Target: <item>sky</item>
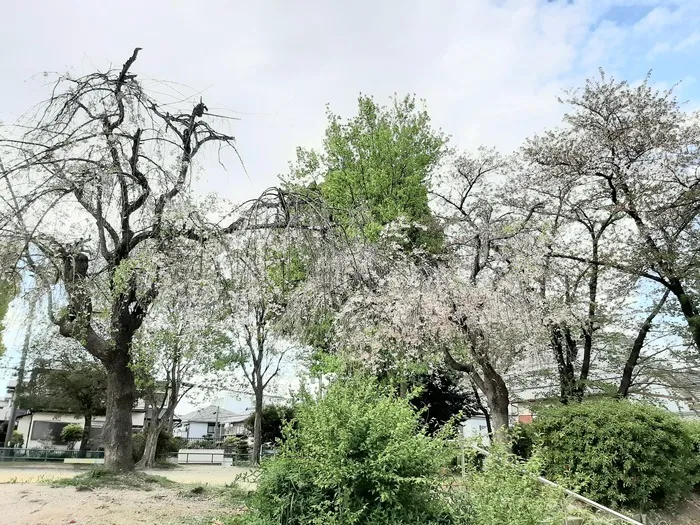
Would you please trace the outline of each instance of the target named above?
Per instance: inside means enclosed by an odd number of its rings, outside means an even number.
[[[700,3],[696,0],[424,0],[343,1],[338,0],[274,1],[187,1],[55,2],[29,0],[4,3],[0,41],[0,122],[11,123],[48,94],[46,73],[70,71],[73,75],[120,66],[137,46],[143,48],[132,70],[156,98],[177,96],[198,101],[200,96],[211,111],[241,119],[229,122],[246,169],[230,157],[225,170],[211,161],[196,190],[238,201],[256,196],[285,173],[297,146],[318,147],[322,139],[327,104],[338,115],[353,116],[359,93],[372,95],[383,104],[394,94],[411,93],[424,100],[435,125],[451,136],[451,146],[465,151],[484,145],[511,152],[527,137],[557,123],[565,110],[557,100],[564,89],[580,86],[601,67],[609,74],[636,84],[651,70],[653,82],[662,89],[677,84],[677,95],[691,110],[700,106],[700,88],[694,67],[700,47]],[[11,352],[0,365],[0,389],[21,343],[22,319],[12,319],[5,340]]]

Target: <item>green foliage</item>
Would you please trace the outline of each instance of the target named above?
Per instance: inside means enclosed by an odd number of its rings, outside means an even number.
[[[535,438],[533,425],[529,423],[521,423],[519,422],[508,429],[508,435],[511,445],[511,449],[514,454],[522,459],[527,460],[533,455],[534,443]]]
[[[417,107],[414,97],[395,98],[389,107],[380,106],[369,96],[359,96],[357,116],[347,121],[329,111],[323,153],[299,149],[293,175],[309,187],[317,190],[332,210],[333,220],[351,235],[362,234],[371,241],[377,241],[382,227],[400,218],[423,227],[411,227],[409,232],[410,241],[434,252],[442,247],[442,238],[435,227],[428,201],[427,176],[443,156],[447,139],[441,132],[432,128],[426,111]]]
[[[679,417],[663,409],[624,400],[605,399],[577,404],[555,406],[542,409],[532,424],[536,437],[536,449],[542,458],[545,475],[551,479],[561,479],[566,485],[603,504],[636,509],[644,509],[668,505],[688,495],[694,484],[698,466],[698,458],[690,432]]]
[[[279,456],[263,463],[258,490],[252,500],[253,511],[248,520],[253,523],[289,525],[402,524],[446,524],[455,523],[441,495],[439,475],[441,467],[449,461],[450,447],[446,439],[448,432],[444,431],[432,438],[426,434],[407,400],[396,397],[390,390],[380,387],[375,380],[351,379],[334,383],[324,398],[318,401],[307,400],[297,407],[295,427],[288,425]]]
[[[263,406],[262,415],[262,443],[274,443],[282,439],[283,435],[283,429],[287,423],[294,419],[294,408],[286,405],[277,405],[272,404]],[[244,423],[247,430],[252,434],[254,428],[255,414],[253,413],[248,417]]]
[[[83,427],[78,424],[67,424],[61,431],[60,437],[62,441],[70,443],[74,443],[82,439],[83,431]]]
[[[15,448],[19,448],[23,447],[24,443],[24,436],[21,432],[14,430],[16,431],[13,431],[12,437],[9,442],[9,446]]]
[[[184,440],[173,436],[164,430],[159,434],[156,446],[156,451],[155,455],[156,459],[163,459],[170,454],[175,453],[181,448],[193,448],[184,445]],[[136,463],[143,457],[146,441],[146,434],[142,432],[132,434],[132,457]]]
[[[233,455],[233,461],[246,462],[249,460],[249,449],[248,440],[246,439],[234,436],[228,436],[223,441],[222,446],[225,453]]]
[[[106,372],[102,364],[93,359],[80,354],[66,353],[53,362],[38,359],[31,373],[29,381],[21,394],[20,405],[35,410],[45,410],[71,413],[84,416],[101,415],[105,413],[106,377]]]
[[[438,367],[432,371],[419,375],[416,382],[420,385],[418,392],[411,398],[410,402],[420,413],[427,426],[430,433],[434,433],[460,414],[466,418],[477,412],[473,392],[460,379],[459,373],[445,367]]]
[[[455,504],[469,509],[472,525],[525,525],[562,524],[566,509],[562,506],[563,494],[555,489],[543,485],[536,479],[540,466],[535,460],[524,463],[518,462],[515,457],[495,448],[484,461],[481,469],[470,468],[465,481],[466,494],[457,494]]]

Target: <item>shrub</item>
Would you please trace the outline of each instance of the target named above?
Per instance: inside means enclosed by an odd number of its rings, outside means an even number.
[[[186,448],[182,446],[183,440],[172,436],[164,430],[160,432],[156,446],[156,459],[162,459],[168,456],[169,454],[177,452],[181,448]],[[146,434],[142,432],[133,434],[132,439],[132,456],[135,462],[139,461],[142,457],[145,449]]]
[[[12,437],[9,442],[10,447],[17,448],[21,448],[24,444],[24,435],[20,432],[15,430],[12,434]]]
[[[235,436],[228,436],[223,441],[222,445],[225,453],[234,455],[234,461],[247,460],[249,453],[249,448],[247,439],[240,438]]]
[[[526,463],[520,463],[516,457],[498,449],[492,449],[490,455],[484,460],[482,469],[471,468],[465,480],[467,493],[453,502],[461,507],[469,509],[470,525],[522,525],[561,524],[565,515],[563,492],[543,485],[536,478],[540,466],[536,458]]]
[[[76,424],[67,424],[61,431],[60,437],[62,441],[69,443],[71,447],[78,441],[82,440],[83,430],[83,426]]]
[[[277,457],[262,464],[258,489],[251,503],[253,511],[248,520],[257,524],[304,525],[343,525],[351,523],[378,525],[419,524],[455,524],[440,489],[439,474],[441,468],[450,458],[450,447],[446,439],[448,429],[431,438],[426,434],[409,402],[380,387],[375,380],[349,379],[333,385],[321,401],[307,400],[297,408],[295,426],[286,426],[284,440]]]
[[[690,433],[680,418],[665,410],[624,400],[608,399],[541,409],[532,425],[536,435],[536,446],[543,459],[544,472],[550,479],[562,478],[572,488],[603,504],[639,509],[668,505],[688,495],[693,486],[698,463]]]

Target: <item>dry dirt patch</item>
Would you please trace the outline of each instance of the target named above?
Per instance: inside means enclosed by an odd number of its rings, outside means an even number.
[[[135,524],[162,525],[179,524],[195,518],[204,519],[211,517],[237,513],[236,508],[216,498],[204,496],[200,497],[189,495],[183,496],[182,492],[158,487],[150,491],[141,491],[118,489],[100,488],[89,491],[79,491],[74,487],[61,487],[55,488],[45,484],[0,484],[0,499],[3,503],[0,518],[0,525],[126,525]]]

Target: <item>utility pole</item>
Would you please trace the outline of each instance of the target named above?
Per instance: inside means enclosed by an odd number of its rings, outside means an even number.
[[[23,384],[26,362],[30,344],[32,326],[35,308],[35,300],[33,297],[30,301],[28,319],[28,324],[25,335],[22,350],[15,389],[13,393],[10,418],[8,422],[4,446],[9,447],[12,439],[17,415],[20,394]],[[29,440],[30,436],[25,436],[26,442]]]
[[[214,443],[215,441],[215,444],[219,437],[219,412],[220,408],[217,404],[216,411],[215,423],[214,432]]]

